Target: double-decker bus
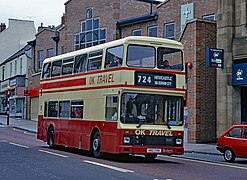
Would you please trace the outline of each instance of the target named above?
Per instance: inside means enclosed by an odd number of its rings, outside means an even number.
[[[185,75],[183,59],[183,48],[182,44],[176,41],[167,39],[151,37],[137,36],[129,37],[125,38],[68,53],[45,59],[43,63],[40,85],[38,128],[37,138],[46,142],[51,147],[57,145],[91,151],[92,155],[98,158],[102,156],[102,153],[123,154],[142,154],[148,159],[152,160],[159,154],[175,154],[179,155],[184,153],[183,142],[183,120],[185,96],[186,92],[185,87]]]

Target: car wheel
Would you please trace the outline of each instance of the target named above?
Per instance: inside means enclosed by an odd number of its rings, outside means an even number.
[[[97,131],[94,135],[92,141],[92,153],[94,157],[99,158],[103,155],[102,154],[100,151],[101,144],[100,133]]]
[[[229,162],[233,162],[234,161],[236,157],[234,153],[231,149],[228,149],[224,150],[224,157],[225,161]]]
[[[55,147],[54,142],[54,128],[52,127],[50,127],[48,131],[47,142],[47,143],[50,148],[54,148]]]

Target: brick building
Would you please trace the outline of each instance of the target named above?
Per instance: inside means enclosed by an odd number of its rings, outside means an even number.
[[[189,111],[188,116],[188,141],[193,142],[211,142],[215,141],[216,135],[216,93],[216,70],[212,69],[206,68],[205,53],[207,47],[216,47],[216,25],[215,21],[216,5],[216,0],[168,0],[161,4],[152,3],[152,7],[147,1],[127,0],[118,1],[106,0],[101,2],[93,0],[89,1],[69,0],[65,4],[65,12],[62,18],[62,25],[39,32],[36,36],[36,41],[34,59],[34,68],[39,72],[40,68],[38,66],[39,51],[43,50],[44,54],[43,58],[48,57],[48,50],[52,48],[57,50],[58,54],[68,52],[121,38],[132,35],[154,36],[170,38],[181,41],[185,46],[185,62],[191,62],[194,66],[187,71],[188,75],[188,107]],[[32,81],[29,88],[37,91],[39,86],[39,73],[35,75],[30,74]],[[59,40],[57,45],[53,37],[59,35]]]

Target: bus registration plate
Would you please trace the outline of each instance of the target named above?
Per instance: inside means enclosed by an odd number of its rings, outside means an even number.
[[[161,153],[161,149],[153,148],[148,148],[147,151],[149,153]]]

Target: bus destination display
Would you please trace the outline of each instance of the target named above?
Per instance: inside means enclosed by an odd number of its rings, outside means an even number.
[[[176,86],[176,76],[172,74],[165,74],[151,73],[139,72],[135,72],[135,83],[136,85],[149,86],[159,87],[170,88],[175,88]]]

